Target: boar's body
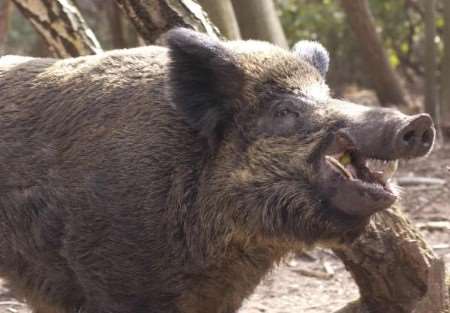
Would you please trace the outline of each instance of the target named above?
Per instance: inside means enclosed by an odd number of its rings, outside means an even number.
[[[424,155],[431,147],[434,137],[431,120],[425,115],[408,117],[394,110],[372,109],[331,99],[324,78],[328,65],[328,54],[320,44],[307,42],[296,45],[294,53],[260,42],[219,42],[192,31],[177,29],[168,34],[168,48],[150,47],[110,52],[100,55],[63,60],[4,57],[0,60],[0,275],[39,313],[171,313],[234,313],[268,270],[290,250],[318,244],[339,244],[351,242],[362,232],[372,214],[394,203],[395,195],[387,179],[373,173],[366,165],[366,157],[388,160]]]
[[[247,286],[237,287],[234,294],[228,291],[232,285],[255,285],[270,264],[259,264],[247,281],[239,283],[236,275],[242,275],[246,263],[264,261],[264,254],[258,255],[259,261],[244,260],[237,266],[217,263],[211,273],[205,272],[200,259],[188,245],[201,240],[197,227],[195,200],[204,158],[204,145],[165,98],[164,90],[167,68],[167,49],[148,47],[103,55],[61,61],[4,57],[0,70],[0,173],[3,178],[0,182],[0,272],[12,282],[12,287],[44,312],[54,305],[53,312],[75,312],[74,308],[84,308],[90,312],[175,312],[175,298],[197,312],[214,312],[213,308],[225,305],[231,311],[249,291]],[[212,290],[194,281],[196,275],[210,279],[218,290]],[[196,297],[203,299],[198,306]]]

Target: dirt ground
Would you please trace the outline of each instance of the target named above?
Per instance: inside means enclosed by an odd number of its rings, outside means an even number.
[[[245,304],[239,313],[291,313],[295,312],[316,313],[324,313],[333,312],[350,301],[357,299],[358,293],[356,286],[340,261],[330,251],[317,249],[302,256],[292,257],[278,267],[261,283],[256,292]],[[403,188],[402,202],[406,212],[418,226],[437,221],[450,222],[450,173],[448,169],[450,165],[450,144],[436,148],[432,154],[425,159],[405,162],[401,163],[399,171],[396,176],[401,181],[408,177],[415,176],[444,179],[446,184],[440,185],[414,184]],[[437,254],[443,257],[447,264],[447,268],[450,270],[450,230],[422,228],[422,231],[429,244],[434,248]],[[26,305],[15,300],[5,287],[0,287],[0,313],[30,313]]]

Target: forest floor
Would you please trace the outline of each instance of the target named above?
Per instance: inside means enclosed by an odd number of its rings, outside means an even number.
[[[295,312],[310,313],[324,313],[333,312],[347,303],[358,298],[358,291],[356,286],[341,262],[329,250],[316,249],[299,256],[293,256],[274,269],[259,286],[254,294],[245,303],[239,313],[291,313]],[[401,203],[405,211],[416,225],[420,228],[427,241],[437,254],[443,257],[450,272],[450,230],[446,228],[440,228],[439,222],[450,223],[450,143],[437,148],[426,158],[401,163],[396,177],[403,180],[407,177],[420,177],[437,178],[445,180],[445,185],[414,184],[403,188]],[[30,313],[26,305],[16,300],[9,294],[7,289],[0,284],[0,313]]]

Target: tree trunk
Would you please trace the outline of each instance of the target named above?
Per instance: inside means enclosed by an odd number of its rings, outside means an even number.
[[[369,75],[371,79],[378,97],[382,105],[405,105],[409,106],[410,102],[405,93],[395,73],[391,68],[379,37],[377,33],[374,19],[370,11],[368,1],[366,0],[341,0],[342,6],[345,11],[349,21],[351,28],[360,44],[359,46],[368,67]]]
[[[247,39],[255,39],[268,41],[284,48],[288,48],[288,44],[283,30],[274,5],[273,0],[232,0],[234,8],[241,32],[242,38]]]
[[[153,43],[164,33],[176,26],[191,28],[201,32],[204,32],[213,37],[220,38],[220,32],[211,22],[199,4],[191,0],[116,0],[117,3],[131,20],[142,38],[148,43]]]
[[[443,132],[450,137],[450,71],[450,1],[448,0],[443,1],[444,9],[444,20],[445,20],[443,37],[444,45],[444,54],[442,62],[442,68],[440,86],[441,84],[441,128]]]
[[[368,229],[363,235],[351,248],[343,250],[334,250],[341,259],[354,278],[360,290],[360,301],[349,304],[337,313],[372,313],[376,312],[391,313],[449,313],[449,295],[445,280],[445,263],[437,257],[415,228],[402,213],[399,208],[393,208],[375,215]]]
[[[241,38],[239,27],[231,1],[232,0],[197,0],[208,14],[213,22],[219,29],[224,36],[229,39],[233,40],[237,40]]]
[[[2,54],[4,46],[6,42],[7,37],[9,28],[9,22],[12,10],[12,4],[10,0],[4,0],[2,5],[0,7],[0,54]]]
[[[108,19],[112,41],[112,46],[113,44],[114,49],[127,48],[127,42],[125,34],[125,27],[123,19],[122,13],[119,7],[113,3],[113,5],[111,5],[106,8],[108,15]]]
[[[102,50],[94,34],[88,27],[78,10],[70,0],[13,0],[14,3],[22,13],[32,24],[37,31],[44,39],[47,43],[51,51],[55,56],[63,58],[98,53]]]
[[[424,15],[425,23],[425,58],[424,62],[425,66],[425,111],[431,115],[431,116],[437,125],[439,121],[439,111],[437,91],[437,78],[436,80],[437,66],[436,48],[435,39],[436,35],[435,12],[436,0],[424,0],[425,17]],[[447,0],[443,2],[449,1]]]

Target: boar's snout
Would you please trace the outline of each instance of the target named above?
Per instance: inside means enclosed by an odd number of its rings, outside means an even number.
[[[425,155],[430,149],[434,140],[435,133],[431,117],[427,114],[419,114],[410,117],[407,122],[400,126],[398,131],[393,140],[393,150],[394,158],[398,159],[405,158],[413,158]]]
[[[408,116],[396,110],[390,109],[374,109],[348,103],[339,102],[339,109],[347,125],[336,131],[333,142],[325,153],[324,160],[321,164],[321,175],[319,181],[320,188],[331,206],[347,214],[354,216],[367,216],[384,209],[393,204],[397,198],[395,185],[390,182],[392,177],[395,173],[399,159],[410,159],[426,155],[432,148],[435,135],[435,131],[432,120],[428,114],[421,114]]]
[[[429,115],[425,113],[409,116],[392,109],[365,109],[350,117],[350,123],[347,127],[338,131],[338,135],[345,137],[366,157],[384,160],[411,159],[426,155],[431,150],[435,137],[435,131],[432,119]]]

